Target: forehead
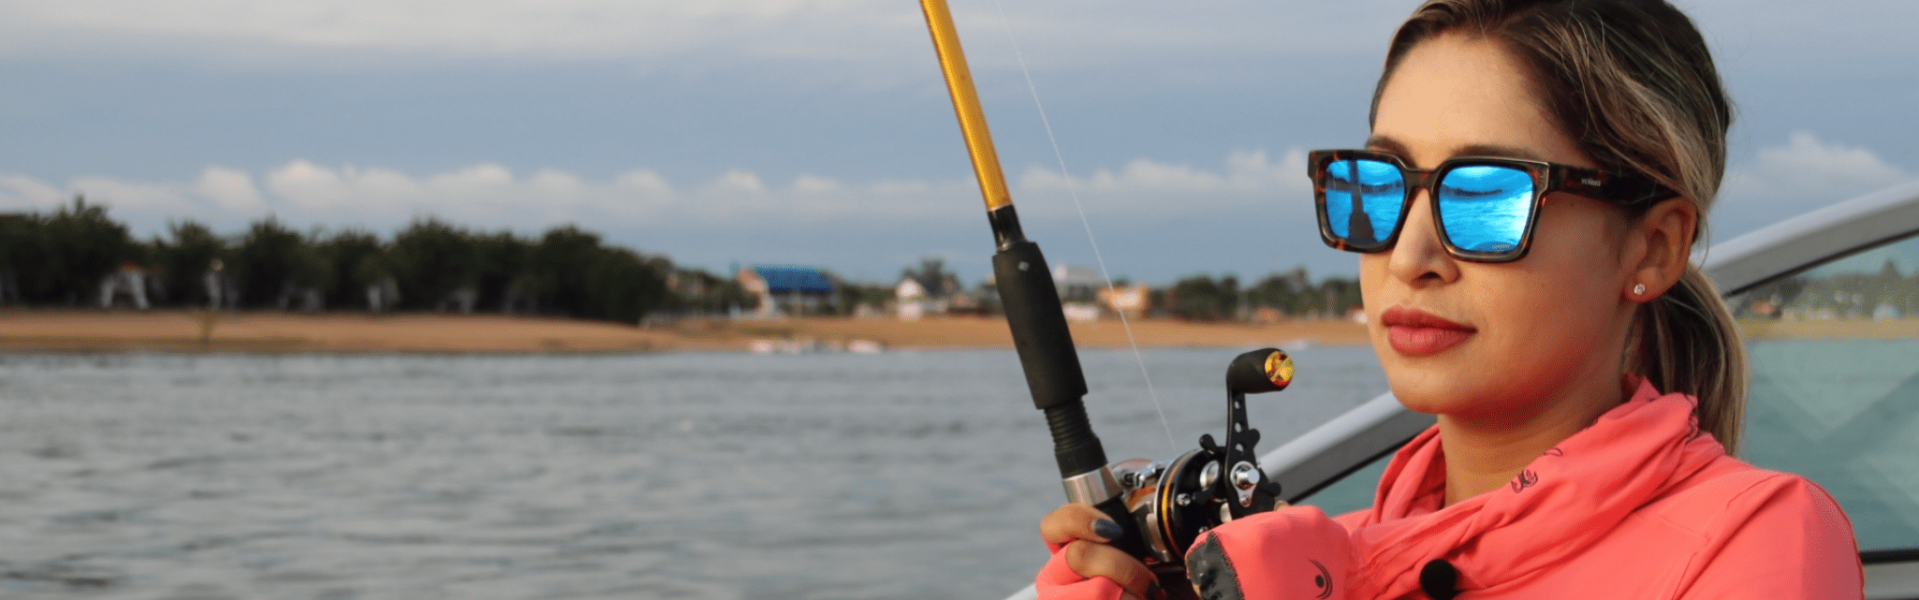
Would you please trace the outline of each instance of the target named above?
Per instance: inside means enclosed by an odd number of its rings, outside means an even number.
[[[1401,155],[1418,167],[1428,168],[1450,157],[1491,153],[1591,167],[1595,166],[1566,134],[1553,125],[1542,103],[1534,93],[1523,66],[1495,42],[1458,35],[1447,35],[1425,41],[1409,52],[1389,78],[1382,91],[1369,146]]]

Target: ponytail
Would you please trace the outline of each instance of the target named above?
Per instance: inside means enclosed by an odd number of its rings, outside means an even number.
[[[1679,282],[1664,294],[1640,308],[1626,363],[1628,372],[1642,374],[1660,391],[1685,393],[1697,398],[1696,416],[1698,429],[1710,434],[1725,447],[1728,454],[1737,455],[1747,392],[1748,362],[1737,324],[1713,284],[1697,266],[1688,265]]]

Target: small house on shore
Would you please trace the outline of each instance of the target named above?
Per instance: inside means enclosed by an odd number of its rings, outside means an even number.
[[[949,274],[929,275],[921,274],[917,276],[903,276],[895,288],[895,298],[898,317],[902,320],[916,320],[924,316],[944,314],[955,307],[956,301],[961,300],[960,284],[956,276]],[[964,302],[971,306],[971,298],[966,298]]]
[[[832,279],[824,270],[812,267],[772,265],[755,265],[742,268],[737,275],[743,293],[758,299],[758,316],[772,316],[778,314],[799,315],[819,312],[836,304],[836,287]]]

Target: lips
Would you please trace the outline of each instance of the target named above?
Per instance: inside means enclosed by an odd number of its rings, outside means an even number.
[[[1381,323],[1388,328],[1388,342],[1398,352],[1405,355],[1419,356],[1435,354],[1464,342],[1477,331],[1475,328],[1448,320],[1415,308],[1403,306],[1396,306],[1386,310],[1380,317]]]

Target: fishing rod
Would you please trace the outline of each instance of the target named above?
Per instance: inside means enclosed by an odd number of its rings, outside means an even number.
[[[1201,447],[1170,461],[1130,460],[1109,466],[1103,447],[1091,427],[1084,402],[1088,389],[1051,272],[1038,244],[1026,238],[1013,205],[961,45],[945,0],[920,1],[986,207],[997,250],[992,261],[999,295],[1035,407],[1044,412],[1054,443],[1056,460],[1068,501],[1092,505],[1121,525],[1125,532],[1111,543],[1145,563],[1157,574],[1164,589],[1178,594],[1191,593],[1185,574],[1184,553],[1200,533],[1236,518],[1273,509],[1281,489],[1260,471],[1254,449],[1260,433],[1246,424],[1245,395],[1284,389],[1293,379],[1293,361],[1284,353],[1271,347],[1237,356],[1227,368],[1228,422],[1223,446],[1207,433],[1199,441]]]

